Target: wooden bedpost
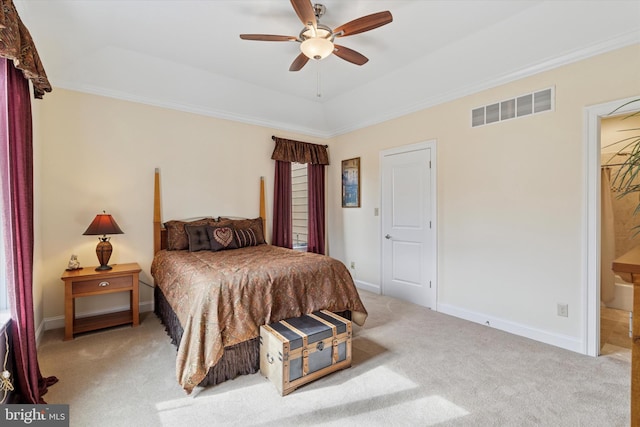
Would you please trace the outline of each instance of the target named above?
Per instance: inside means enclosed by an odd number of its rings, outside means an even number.
[[[154,193],[154,214],[153,218],[154,250],[154,254],[158,252],[161,248],[161,230],[162,226],[161,213],[160,190],[160,181],[159,168],[155,168]]]
[[[262,218],[263,222],[263,234],[266,238],[266,216],[265,197],[264,176],[260,176],[260,217]]]

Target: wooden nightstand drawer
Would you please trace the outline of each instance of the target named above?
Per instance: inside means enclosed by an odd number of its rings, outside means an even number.
[[[107,291],[115,289],[131,288],[133,284],[133,280],[132,276],[125,276],[121,277],[98,279],[83,281],[73,281],[73,295],[77,296],[80,294],[100,292],[99,293],[109,292]]]

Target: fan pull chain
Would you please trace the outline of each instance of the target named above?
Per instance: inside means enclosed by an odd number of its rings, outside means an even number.
[[[317,66],[316,64],[317,82],[316,98],[320,98],[322,97],[321,88],[320,68],[320,61],[316,61]]]

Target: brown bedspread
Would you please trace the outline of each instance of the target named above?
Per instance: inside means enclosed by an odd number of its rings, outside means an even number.
[[[352,310],[352,321],[360,325],[364,323],[367,313],[360,299],[350,274],[342,263],[327,256],[295,251],[269,245],[260,245],[246,248],[214,252],[208,251],[191,252],[185,251],[159,251],[154,258],[151,268],[152,275],[179,319],[184,331],[178,350],[176,365],[178,382],[189,394],[205,376],[209,368],[215,365],[223,354],[224,348],[258,336],[261,325],[322,309],[333,311]]]

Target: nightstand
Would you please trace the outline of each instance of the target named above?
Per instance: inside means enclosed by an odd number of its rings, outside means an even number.
[[[75,334],[130,323],[134,327],[139,325],[139,273],[141,269],[137,263],[130,263],[126,264],[114,264],[112,270],[100,271],[95,271],[96,266],[70,271],[65,271],[61,278],[65,283],[65,333],[64,340],[72,340]],[[75,298],[82,297],[107,294],[118,292],[130,292],[130,306],[129,310],[89,317],[75,318]]]

